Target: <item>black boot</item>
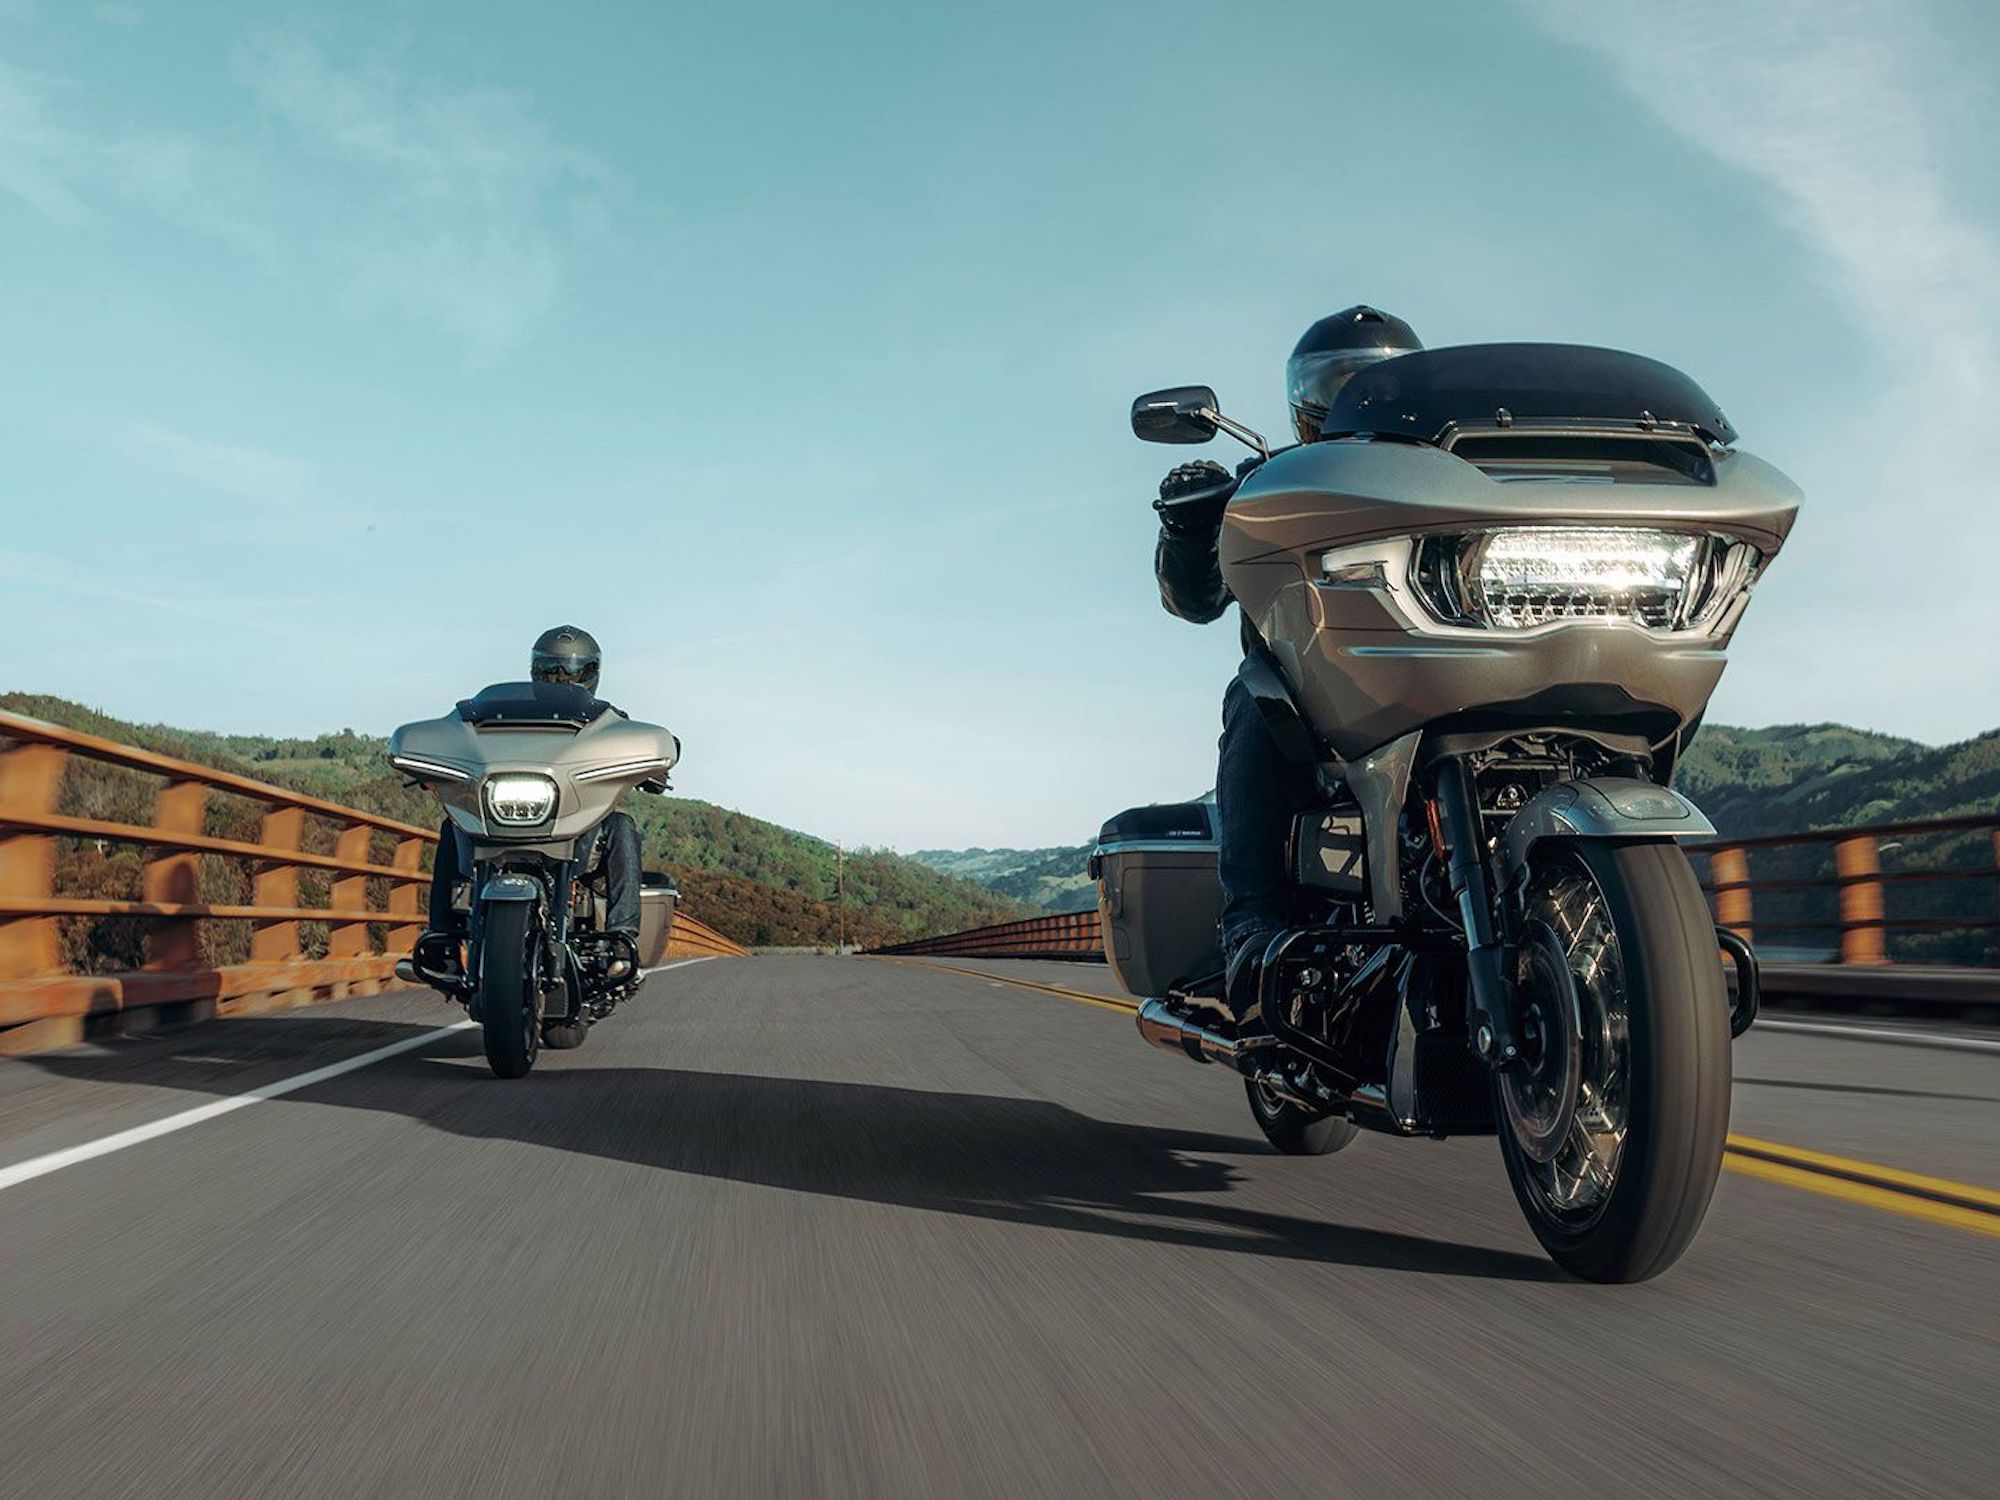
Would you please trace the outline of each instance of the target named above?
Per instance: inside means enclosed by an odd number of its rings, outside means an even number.
[[[606,933],[608,947],[605,972],[606,979],[615,983],[625,983],[637,977],[640,971],[638,942],[636,931],[614,930]]]
[[[1264,970],[1264,956],[1273,938],[1277,935],[1275,931],[1258,931],[1247,935],[1239,941],[1230,956],[1226,970],[1225,987],[1226,1003],[1240,1030],[1245,1032],[1266,1030],[1261,1014],[1260,994]]]

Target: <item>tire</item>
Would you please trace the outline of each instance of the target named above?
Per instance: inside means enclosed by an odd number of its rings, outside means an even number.
[[[537,991],[531,977],[535,969],[531,947],[536,938],[533,906],[527,902],[495,902],[486,909],[481,961],[480,992],[484,1050],[493,1073],[504,1080],[522,1077],[532,1068],[539,1048],[540,1034]]]
[[[543,1046],[550,1050],[568,1050],[581,1047],[590,1028],[581,1023],[558,1023],[544,1024],[541,1035]]]
[[[1289,1155],[1325,1155],[1344,1149],[1355,1137],[1359,1128],[1342,1115],[1315,1113],[1290,1101],[1273,1097],[1255,1080],[1246,1080],[1245,1088],[1253,1116],[1270,1144],[1281,1153]]]
[[[1731,1082],[1730,1012],[1711,917],[1688,860],[1675,845],[1652,841],[1619,844],[1585,841],[1539,845],[1529,864],[1529,928],[1535,931],[1536,912],[1566,900],[1584,920],[1550,926],[1554,964],[1567,954],[1569,1012],[1578,1019],[1573,1115],[1559,1142],[1541,1145],[1554,1159],[1538,1164],[1510,1114],[1508,1074],[1494,1075],[1495,1112],[1506,1169],[1529,1225],[1551,1258],[1578,1278],[1607,1283],[1640,1282],[1659,1275],[1681,1257],[1702,1224],[1719,1174],[1729,1118]],[[1622,1074],[1623,1138],[1588,1127],[1616,1119]],[[1623,1040],[1614,1017],[1614,991],[1623,994]],[[1523,1014],[1534,1002],[1534,984],[1523,982]],[[1565,1188],[1577,1196],[1565,1209]]]

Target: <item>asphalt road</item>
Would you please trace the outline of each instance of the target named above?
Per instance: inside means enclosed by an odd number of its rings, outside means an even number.
[[[2000,1239],[1869,1201],[1726,1172],[1703,1239],[1668,1277],[1638,1288],[1584,1286],[1547,1265],[1519,1217],[1491,1140],[1408,1143],[1366,1137],[1331,1159],[1284,1159],[1267,1151],[1228,1076],[1143,1047],[1123,1014],[1002,981],[1100,991],[1107,976],[1083,966],[980,964],[1001,979],[880,960],[764,956],[664,972],[577,1052],[546,1055],[526,1081],[492,1080],[468,1030],[139,1143],[18,1181],[6,1171],[432,1031],[455,1014],[429,995],[390,996],[0,1063],[0,1269],[0,1491],[10,1495],[1005,1495],[1962,1496],[1993,1492],[2000,1451]],[[1754,1137],[2000,1188],[2000,1057],[1756,1032],[1738,1047],[1735,1128]]]

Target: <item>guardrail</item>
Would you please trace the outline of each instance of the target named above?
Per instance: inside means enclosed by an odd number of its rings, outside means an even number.
[[[1707,868],[1703,882],[1720,924],[1776,949],[1776,935],[1818,937],[1826,946],[1829,963],[1765,963],[1765,995],[1775,1003],[1810,1008],[1995,1020],[2000,1016],[2000,901],[2000,815],[1967,816],[1704,842],[1686,847]],[[1098,916],[1090,911],[1032,918],[875,949],[881,954],[1104,961]]]
[[[1718,922],[1755,941],[1757,934],[1816,937],[1834,944],[1841,965],[1874,967],[1908,959],[1940,958],[1964,968],[2000,965],[2000,941],[1984,935],[2000,932],[2000,814],[1985,814],[1715,841],[1689,846],[1689,854],[1707,859],[1704,887],[1711,895]]]
[[[189,1020],[376,993],[394,983],[393,966],[422,930],[427,856],[435,831],[249,778],[0,711],[0,1053],[33,1050],[79,1039],[94,1017]],[[693,918],[677,916],[668,954],[741,956],[745,950]]]
[[[973,956],[1102,961],[1104,957],[1099,919],[1096,910],[1052,915],[999,924],[884,947],[871,951],[887,955]]]
[[[676,913],[665,952],[668,958],[689,957],[748,957],[750,951],[712,928],[682,913]]]

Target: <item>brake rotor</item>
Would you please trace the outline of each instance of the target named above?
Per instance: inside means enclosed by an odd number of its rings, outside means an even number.
[[[1515,999],[1517,1021],[1523,1040],[1523,1061],[1497,1074],[1502,1105],[1517,1146],[1531,1160],[1545,1165],[1558,1155],[1575,1121],[1582,1064],[1581,1008],[1576,984],[1561,937],[1544,921],[1530,921],[1523,934],[1516,970]]]

